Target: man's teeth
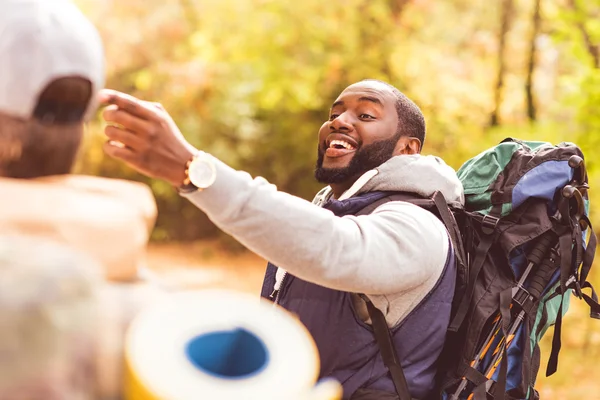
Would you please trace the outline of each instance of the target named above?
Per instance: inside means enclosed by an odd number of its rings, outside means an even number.
[[[336,146],[340,146],[346,149],[351,150],[354,148],[352,145],[345,141],[341,140],[332,140],[329,145],[329,148],[336,148]]]

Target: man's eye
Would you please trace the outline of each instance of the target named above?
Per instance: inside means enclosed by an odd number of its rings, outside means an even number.
[[[362,119],[375,119],[375,117],[369,114],[364,114],[364,113],[359,116]]]
[[[338,114],[331,114],[329,118],[330,121],[332,121],[338,117],[340,115]]]

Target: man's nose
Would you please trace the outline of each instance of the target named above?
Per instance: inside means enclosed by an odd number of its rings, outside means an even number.
[[[333,120],[330,125],[330,129],[334,131],[349,131],[353,129],[351,118],[348,114],[349,113],[342,113]]]

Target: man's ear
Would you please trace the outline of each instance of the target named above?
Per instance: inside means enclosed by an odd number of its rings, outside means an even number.
[[[396,155],[419,154],[421,149],[421,142],[418,138],[414,137],[406,136],[401,136],[398,141],[394,153]]]

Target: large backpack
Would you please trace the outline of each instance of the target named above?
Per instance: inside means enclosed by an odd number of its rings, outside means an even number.
[[[591,307],[591,317],[600,319],[600,308],[596,294],[587,279],[595,253],[596,241],[589,218],[588,183],[582,151],[572,143],[553,144],[542,142],[525,142],[509,138],[466,162],[457,172],[465,191],[465,208],[448,207],[439,192],[430,199],[399,197],[436,213],[448,228],[457,257],[458,270],[452,317],[448,332],[446,346],[440,360],[439,392],[434,398],[443,400],[540,399],[534,387],[540,363],[539,342],[550,326],[555,325],[552,349],[546,373],[550,375],[556,371],[560,346],[562,319],[568,308],[571,294],[585,301]],[[385,361],[389,368],[400,400],[411,399],[395,350],[390,342],[388,328],[381,313],[366,299],[375,334]],[[590,295],[583,292],[590,288]]]

